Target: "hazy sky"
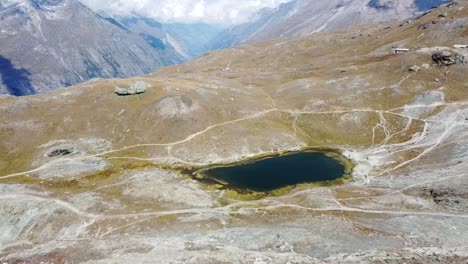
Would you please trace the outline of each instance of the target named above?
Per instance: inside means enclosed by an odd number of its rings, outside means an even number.
[[[127,14],[134,12],[146,16],[154,18],[162,22],[181,22],[185,23],[198,22],[230,24],[235,24],[243,22],[254,12],[264,7],[275,7],[284,2],[288,2],[292,0],[80,0],[84,3],[96,11],[102,10],[111,14]]]

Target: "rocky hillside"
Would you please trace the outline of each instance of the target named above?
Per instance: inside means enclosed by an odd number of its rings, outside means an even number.
[[[0,1],[0,93],[7,93],[15,95],[25,95],[45,92],[60,87],[73,85],[94,78],[128,77],[146,74],[166,65],[170,65],[181,62],[183,58],[179,56],[171,46],[154,46],[146,39],[136,34],[119,27],[95,13],[76,0],[12,0],[8,1]]]
[[[295,0],[281,5],[275,9],[263,9],[247,23],[232,28],[224,32],[214,44],[214,48],[222,48],[231,47],[238,44],[247,43],[278,38],[307,36],[315,32],[328,31],[332,31],[349,27],[353,25],[407,18],[419,12],[425,11],[435,6],[448,2],[448,0],[365,0],[339,0],[321,1]]]
[[[0,96],[0,262],[17,263],[368,263],[466,263],[468,259],[468,115],[467,50],[453,46],[468,42],[468,1],[457,1],[408,20],[359,27],[336,33],[322,32],[303,38],[275,40],[209,53],[186,64],[166,67],[150,75],[130,79],[96,80],[47,94],[23,97]],[[305,149],[332,150],[353,163],[352,179],[330,186],[297,185],[271,193],[244,192],[197,180],[190,172],[197,168],[246,160],[265,155]],[[392,54],[393,46],[410,49],[408,53]]]

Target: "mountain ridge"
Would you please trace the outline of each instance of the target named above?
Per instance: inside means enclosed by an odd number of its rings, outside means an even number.
[[[13,69],[18,68],[28,72],[28,78],[23,78],[25,85],[30,88],[23,91],[16,89],[14,95],[25,95],[35,93],[40,93],[64,86],[68,86],[94,78],[104,78],[127,77],[141,75],[151,72],[162,66],[183,62],[183,60],[172,48],[162,49],[153,47],[142,37],[122,29],[104,19],[77,0],[40,1],[32,0],[23,0],[4,5],[0,12],[2,29],[0,33],[0,55],[12,65]],[[8,93],[5,80],[0,86],[0,93]],[[9,78],[4,74],[3,78]]]
[[[327,31],[333,31],[346,28],[350,26],[361,24],[407,18],[412,16],[419,12],[425,11],[430,8],[448,2],[447,0],[433,0],[428,2],[400,0],[395,1],[381,0],[334,0],[319,2],[320,3],[304,0],[295,0],[290,2],[284,3],[274,9],[265,9],[256,14],[253,20],[244,24],[238,25],[227,30],[221,35],[213,47],[219,49],[230,47],[240,44],[285,37],[303,37],[316,32]]]

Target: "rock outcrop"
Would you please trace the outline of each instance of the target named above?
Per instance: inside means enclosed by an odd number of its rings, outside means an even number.
[[[422,68],[420,66],[414,65],[415,66],[411,66],[409,69],[410,72],[417,72],[421,70]]]
[[[432,60],[437,64],[441,66],[448,66],[459,63],[464,63],[465,61],[465,57],[455,52],[444,50],[446,51],[443,51],[437,52],[432,55]]]
[[[125,96],[141,94],[146,92],[149,87],[150,89],[151,85],[145,82],[142,82],[140,81],[135,83],[121,87],[116,87],[115,89],[115,93],[120,96]]]

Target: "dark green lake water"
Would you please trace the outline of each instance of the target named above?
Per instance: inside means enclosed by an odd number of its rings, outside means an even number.
[[[340,161],[321,152],[302,152],[297,153],[267,158],[255,161],[237,164],[232,166],[218,167],[213,168],[203,171],[204,177],[215,180],[226,185],[234,188],[260,192],[271,191],[285,187],[299,184],[308,183],[326,182],[336,180],[344,176],[346,167]]]

